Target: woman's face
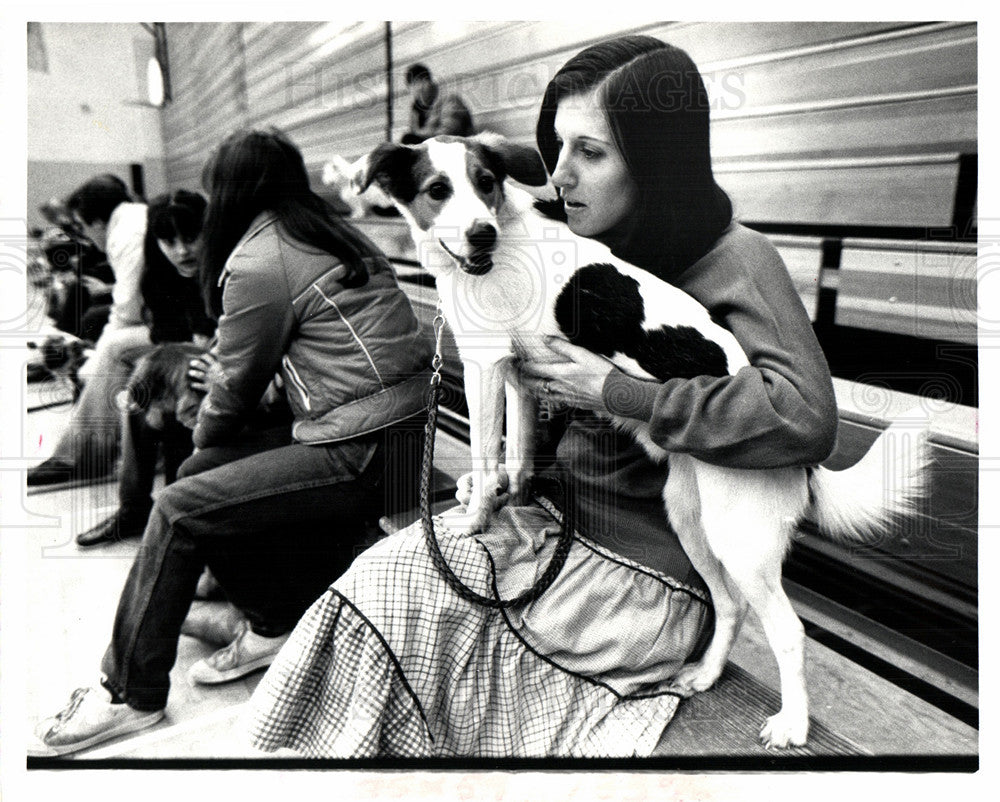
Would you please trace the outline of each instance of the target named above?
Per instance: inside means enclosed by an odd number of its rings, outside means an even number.
[[[157,239],[158,246],[165,257],[172,263],[179,274],[185,278],[192,278],[197,274],[198,265],[195,250],[197,240],[188,240],[177,234],[173,239]]]
[[[564,200],[569,228],[578,235],[592,237],[607,232],[633,212],[638,194],[638,188],[615,144],[600,101],[594,93],[570,96],[560,100],[553,125],[560,148],[557,164],[551,178]]]

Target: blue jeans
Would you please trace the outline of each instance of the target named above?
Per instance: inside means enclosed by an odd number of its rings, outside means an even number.
[[[273,637],[291,630],[301,616],[363,549],[367,522],[384,512],[399,492],[409,501],[419,477],[420,422],[410,420],[380,432],[333,445],[302,445],[291,441],[288,427],[248,433],[237,445],[210,448],[193,454],[181,467],[178,480],[158,494],[119,602],[111,642],[101,663],[107,686],[134,709],[155,710],[165,708],[181,628],[203,569],[208,566],[232,603],[242,610],[256,633]]]
[[[119,485],[119,520],[122,527],[128,529],[141,530],[148,520],[153,503],[151,495],[155,480],[158,455],[162,451],[164,464],[165,484],[169,485],[174,482],[180,466],[193,450],[191,431],[178,422],[173,416],[164,416],[162,428],[154,428],[148,424],[145,410],[125,412],[122,429],[121,462]]]
[[[95,347],[94,353],[80,370],[80,378],[84,380],[84,387],[72,411],[68,426],[54,449],[52,457],[69,463],[86,478],[98,478],[106,475],[114,469],[119,447],[122,412],[118,397],[125,389],[135,362],[153,348],[146,326],[131,326],[125,328],[105,329]]]

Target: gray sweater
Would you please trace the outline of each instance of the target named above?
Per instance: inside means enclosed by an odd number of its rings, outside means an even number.
[[[651,438],[667,450],[688,453],[710,463],[739,468],[762,468],[817,464],[831,454],[836,439],[837,409],[829,368],[780,255],[765,236],[733,222],[709,253],[676,276],[671,282],[697,299],[735,336],[752,364],[732,376],[669,380],[663,383],[638,380],[614,369],[605,380],[603,399],[610,412],[651,423]],[[609,423],[583,415],[569,425],[557,449],[557,467],[572,479],[577,499],[577,524],[586,534],[611,549],[683,580],[698,582],[675,538],[665,537],[666,525],[661,497],[667,467],[653,464],[630,437],[616,433]]]

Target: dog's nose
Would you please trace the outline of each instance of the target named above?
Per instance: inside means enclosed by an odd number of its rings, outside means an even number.
[[[466,232],[466,239],[473,250],[479,252],[491,250],[497,241],[497,230],[491,223],[478,223],[470,227]]]

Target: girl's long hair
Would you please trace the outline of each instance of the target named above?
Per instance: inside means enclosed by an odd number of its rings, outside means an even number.
[[[140,289],[146,309],[150,317],[151,335],[154,342],[189,340],[192,333],[211,334],[215,324],[205,315],[198,279],[182,277],[175,267],[159,248],[158,239],[171,241],[179,237],[190,242],[196,241],[202,231],[207,203],[204,197],[198,193],[185,190],[176,191],[155,197],[148,206],[146,233],[144,239],[144,267],[140,282]]]
[[[205,166],[201,177],[210,197],[202,254],[202,287],[208,309],[218,317],[222,312],[218,280],[230,255],[255,218],[263,212],[273,213],[285,237],[328,253],[339,259],[348,271],[341,283],[348,288],[362,286],[369,280],[365,258],[373,254],[373,245],[340,218],[330,205],[310,188],[308,174],[301,152],[281,131],[271,129],[239,131],[225,139]]]
[[[553,122],[561,98],[597,92],[613,137],[639,190],[636,213],[628,217],[625,230],[611,233],[613,240],[608,242],[619,256],[668,278],[706,254],[732,220],[732,205],[726,193],[716,183],[712,172],[709,141],[709,104],[706,88],[695,64],[685,51],[648,36],[627,36],[590,46],[568,61],[551,80],[544,94],[536,129],[537,145],[550,174],[555,170],[559,153]]]

